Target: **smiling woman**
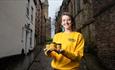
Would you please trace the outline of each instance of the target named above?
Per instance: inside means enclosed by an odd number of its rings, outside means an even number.
[[[53,42],[50,44],[47,44],[48,47],[46,47],[44,52],[45,52],[46,55],[53,58],[52,62],[51,63],[52,68],[55,70],[79,70],[80,64],[80,62],[84,54],[84,39],[82,34],[78,32],[74,31],[73,25],[74,23],[73,18],[69,12],[63,12],[62,16],[61,17],[61,24],[64,28],[64,32],[62,32],[55,34],[53,38]],[[58,46],[60,43],[60,48],[58,48]],[[53,46],[52,44],[53,43]]]

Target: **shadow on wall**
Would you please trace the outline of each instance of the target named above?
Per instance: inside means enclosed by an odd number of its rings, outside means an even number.
[[[90,53],[96,55],[97,55],[97,51],[98,51],[96,47],[97,46],[90,45],[92,44],[87,44],[84,51],[86,52],[84,53]]]

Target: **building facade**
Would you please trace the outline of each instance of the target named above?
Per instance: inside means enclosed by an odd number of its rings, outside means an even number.
[[[21,1],[15,0],[17,1],[12,0],[8,1],[2,1],[4,0],[0,1],[0,16],[1,14],[0,19],[0,47],[1,45],[0,50],[0,58],[7,57],[5,56],[10,56],[19,54],[24,53],[26,54],[30,52],[29,51],[33,50],[34,46],[34,41],[35,25],[35,14],[36,10],[35,9],[35,2],[32,0],[19,0]]]
[[[41,0],[43,9],[43,13],[42,17],[44,21],[43,20],[42,25],[41,38],[41,42],[44,43],[45,43],[47,38],[50,37],[51,30],[50,27],[51,27],[50,22],[50,18],[48,16],[48,6],[49,8],[48,0]]]
[[[39,44],[41,44],[41,35],[42,27],[41,26],[43,21],[42,16],[43,11],[41,10],[43,9],[42,4],[40,0],[36,0],[36,14],[35,27],[35,38],[36,46]]]
[[[46,42],[46,38],[50,36],[50,29],[49,31],[50,27],[49,28],[50,24],[50,21],[48,17],[48,0],[36,0],[36,14],[35,27],[35,37],[36,41],[35,39],[36,45],[43,44]]]
[[[26,48],[25,47],[25,52],[28,52],[30,49],[30,51],[34,49],[35,45],[35,25],[36,11],[36,4],[35,6],[36,1],[34,0],[27,0],[26,3],[26,24],[24,24],[23,28],[22,32],[23,30],[23,40],[25,41],[23,41]],[[28,51],[28,49],[29,49],[29,50]]]

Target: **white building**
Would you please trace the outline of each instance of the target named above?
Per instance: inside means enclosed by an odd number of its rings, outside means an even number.
[[[34,48],[34,41],[35,25],[35,11],[36,11],[34,2],[32,1],[34,0],[1,0],[0,3],[0,58],[8,56],[15,55],[23,53],[24,53],[28,54],[27,53]]]

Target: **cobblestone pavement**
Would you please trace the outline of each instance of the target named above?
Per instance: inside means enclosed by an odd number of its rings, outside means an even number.
[[[51,58],[48,57],[44,55],[43,48],[33,62],[29,68],[29,70],[52,70],[51,65],[50,67]]]

